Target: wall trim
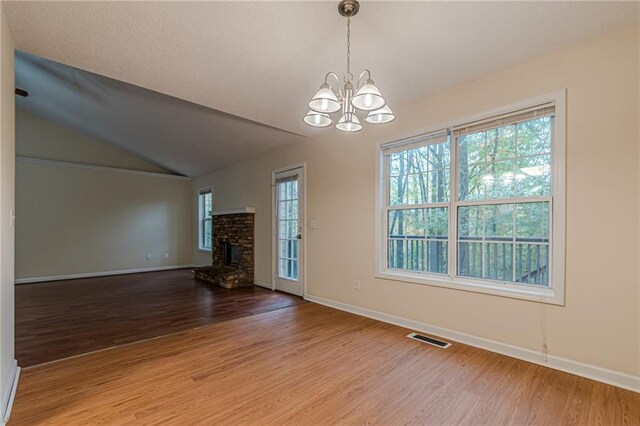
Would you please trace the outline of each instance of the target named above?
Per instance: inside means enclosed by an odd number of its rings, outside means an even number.
[[[17,366],[17,362],[14,358],[12,366],[13,376],[11,387],[7,400],[3,402],[3,413],[4,413],[1,424],[3,426],[7,423],[11,414],[12,409],[17,389],[21,368]]]
[[[128,274],[150,272],[177,269],[192,268],[198,266],[193,264],[185,264],[183,265],[174,265],[157,267],[141,268],[122,270],[107,271],[64,275],[22,278],[15,279],[15,284],[22,284],[73,279],[97,277]]]
[[[321,297],[307,294],[304,299],[312,302],[398,326],[434,335],[443,338],[522,360],[615,386],[640,393],[640,377],[552,355],[547,355],[546,359],[540,352],[456,331],[374,310],[363,308]]]
[[[144,176],[151,177],[157,177],[184,180],[191,180],[191,177],[173,174],[153,172],[121,168],[88,164],[51,160],[29,157],[16,156],[16,161],[19,162],[44,165],[50,166],[72,168],[95,170],[121,173]]]

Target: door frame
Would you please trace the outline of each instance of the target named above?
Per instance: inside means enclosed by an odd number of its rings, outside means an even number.
[[[271,288],[274,292],[276,288],[277,254],[277,225],[276,213],[277,205],[276,182],[276,175],[280,173],[300,169],[303,183],[302,188],[303,197],[302,204],[302,217],[300,217],[300,224],[302,235],[302,248],[303,252],[302,273],[302,279],[303,299],[307,298],[307,227],[307,165],[305,161],[287,166],[278,168],[272,171],[271,187],[272,197],[271,220],[271,246],[272,250],[271,275]]]

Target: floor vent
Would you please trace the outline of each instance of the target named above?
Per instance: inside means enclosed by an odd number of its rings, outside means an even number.
[[[452,344],[445,342],[429,337],[415,333],[410,333],[407,337],[418,341],[436,346],[444,349],[448,348]]]

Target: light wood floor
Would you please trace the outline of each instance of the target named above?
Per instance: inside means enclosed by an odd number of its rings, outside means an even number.
[[[635,393],[460,344],[445,350],[407,339],[408,330],[310,303],[210,325],[193,330],[26,369],[21,377],[10,425],[165,424],[174,425],[207,424],[425,424],[541,424],[615,425],[640,423],[640,395]]]

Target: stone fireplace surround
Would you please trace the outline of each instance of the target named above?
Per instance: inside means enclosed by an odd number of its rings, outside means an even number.
[[[232,288],[250,286],[254,285],[254,222],[255,209],[250,207],[212,213],[212,265],[194,268],[195,277],[202,280],[207,281],[225,288]],[[225,253],[225,244],[229,250],[233,247],[236,263],[224,262],[229,253]]]

